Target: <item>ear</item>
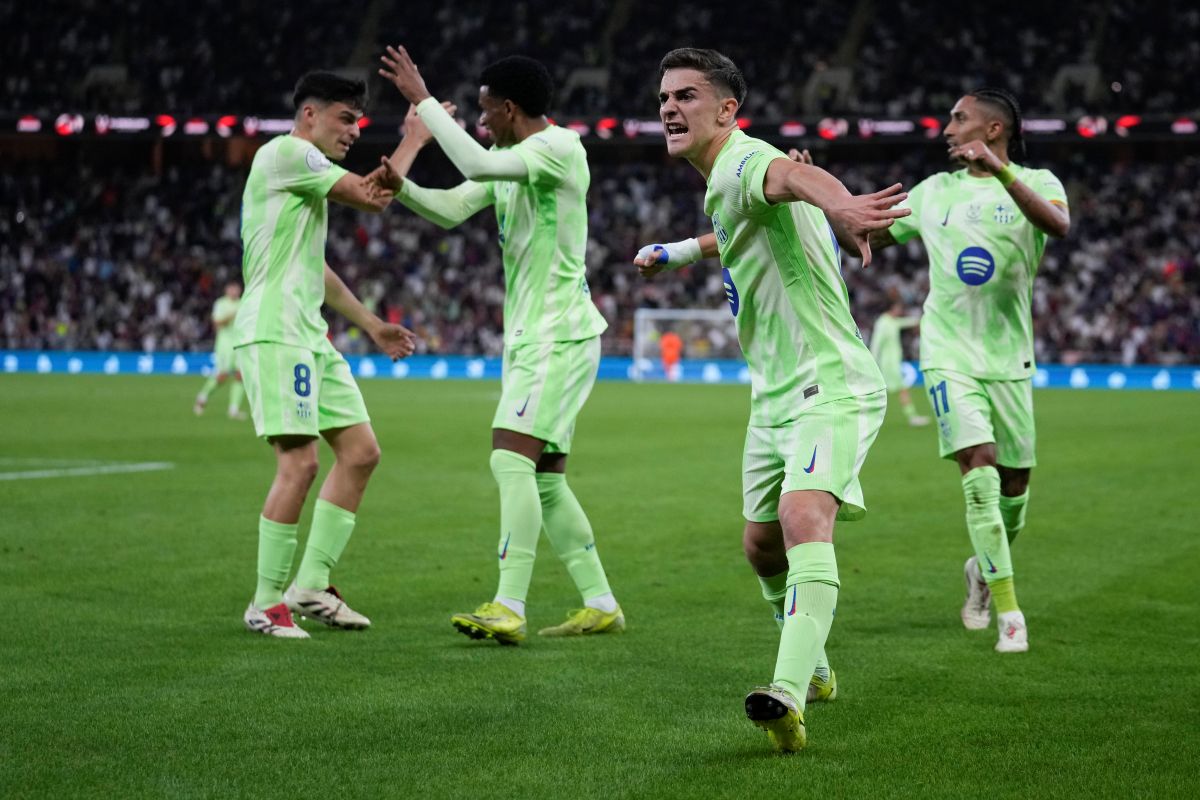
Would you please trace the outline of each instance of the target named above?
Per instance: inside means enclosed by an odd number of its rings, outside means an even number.
[[[735,119],[739,106],[738,102],[733,98],[726,98],[721,101],[718,113],[718,122],[722,125],[728,124],[731,120]]]
[[[514,120],[518,110],[517,106],[511,99],[504,99],[504,107],[507,117]]]
[[[1004,128],[1003,122],[998,119],[992,119],[987,124],[985,131],[986,142],[990,143],[998,140],[1003,136]]]

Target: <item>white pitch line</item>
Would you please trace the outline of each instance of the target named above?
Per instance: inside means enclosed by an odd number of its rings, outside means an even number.
[[[98,465],[60,469],[35,470],[19,472],[0,472],[0,481],[100,475],[106,474],[130,473],[169,470],[174,468],[174,464],[169,462],[143,462],[139,463]]]

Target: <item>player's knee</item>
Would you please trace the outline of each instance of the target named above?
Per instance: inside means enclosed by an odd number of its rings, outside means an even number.
[[[305,493],[315,480],[319,470],[319,462],[314,452],[311,456],[296,457],[291,459],[285,464],[280,466],[282,477]]]
[[[381,459],[381,449],[376,441],[372,441],[356,448],[349,458],[349,466],[359,471],[366,472],[371,472],[377,467]]]

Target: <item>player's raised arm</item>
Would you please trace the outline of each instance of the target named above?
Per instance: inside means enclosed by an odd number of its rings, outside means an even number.
[[[378,71],[381,76],[392,82],[405,98],[415,106],[419,115],[450,160],[468,180],[503,180],[522,181],[528,179],[529,171],[524,160],[514,153],[502,150],[487,150],[465,131],[429,92],[419,71],[404,47],[389,47],[381,59],[385,66]]]
[[[1043,197],[1035,189],[1019,179],[1008,165],[983,140],[973,140],[960,145],[951,145],[948,152],[951,158],[965,163],[969,168],[989,174],[998,179],[1026,218],[1033,226],[1052,237],[1063,238],[1068,234],[1070,226],[1069,210],[1066,205]]]
[[[871,262],[871,244],[869,238],[873,232],[884,230],[892,224],[893,220],[911,214],[911,209],[894,207],[908,198],[900,183],[868,195],[852,195],[840,181],[825,170],[803,161],[778,158],[769,164],[763,182],[763,192],[766,199],[772,203],[804,201],[819,208],[824,212],[840,242],[859,251],[866,267]]]
[[[394,360],[406,357],[415,351],[415,338],[412,332],[402,326],[385,322],[365,307],[327,263],[324,268],[325,303],[341,314],[353,324],[365,331],[382,351]]]
[[[868,242],[872,251],[876,251],[898,244],[888,228],[871,231],[868,237]],[[807,148],[803,149],[790,148],[787,155],[794,162],[811,166],[815,164],[813,157]],[[844,240],[839,236],[839,242],[843,248],[853,248],[857,245],[852,240]],[[835,237],[839,232],[835,230]]]

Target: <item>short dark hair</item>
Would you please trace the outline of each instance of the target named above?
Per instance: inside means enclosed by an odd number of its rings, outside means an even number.
[[[973,97],[977,102],[984,103],[997,112],[1009,131],[1009,149],[1014,157],[1025,158],[1025,143],[1023,135],[1023,125],[1021,111],[1016,97],[1005,89],[986,87],[969,92],[967,96]]]
[[[367,83],[363,80],[347,78],[329,71],[310,71],[302,76],[296,83],[292,97],[294,109],[298,111],[306,100],[313,99],[326,103],[342,102],[351,107],[360,110],[365,110],[367,98]]]
[[[678,48],[666,54],[660,64],[660,80],[668,69],[693,69],[701,72],[708,81],[724,91],[737,100],[739,107],[744,103],[747,92],[747,84],[742,73],[730,58],[715,50],[699,48]]]
[[[525,56],[515,55],[503,58],[485,67],[480,76],[480,84],[487,87],[489,95],[496,98],[510,100],[531,117],[538,117],[546,114],[552,100],[554,88],[553,80],[548,69],[537,60]]]

